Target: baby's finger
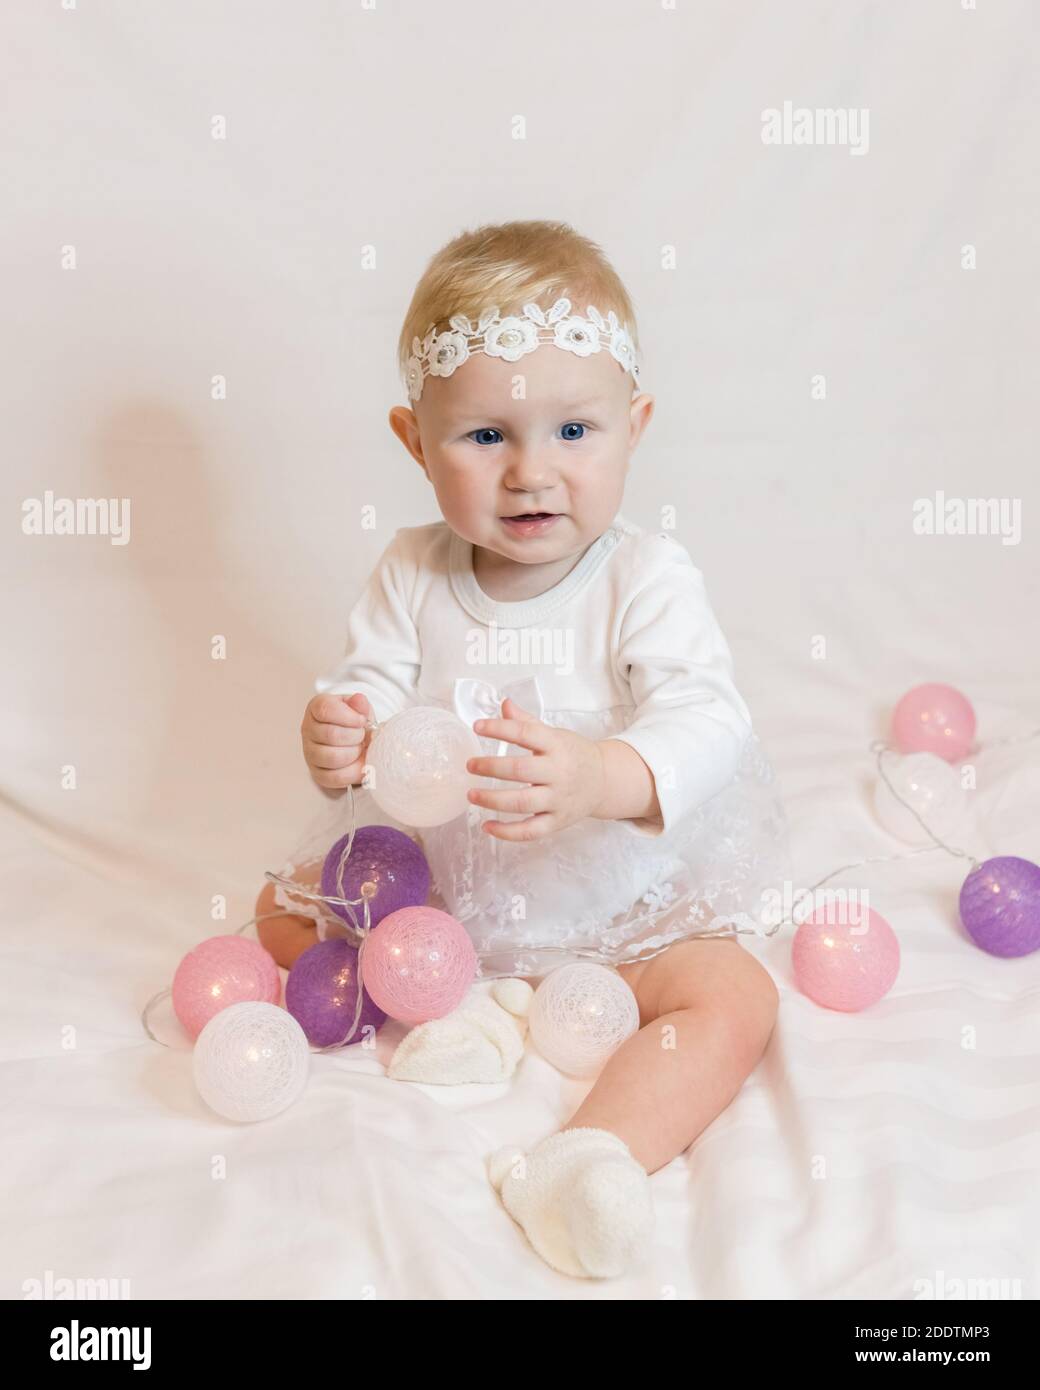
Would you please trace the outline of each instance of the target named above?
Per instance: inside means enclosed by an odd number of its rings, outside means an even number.
[[[552,741],[552,730],[540,721],[533,719],[525,720],[484,718],[474,722],[473,729],[478,735],[503,741],[538,752],[548,751]]]
[[[362,712],[347,703],[347,697],[337,694],[324,694],[313,698],[308,707],[307,714],[315,723],[330,723],[347,727],[364,727],[371,715]],[[367,700],[364,707],[369,708]]]
[[[475,788],[468,791],[468,798],[473,803],[498,812],[535,813],[548,810],[551,797],[550,789],[543,786],[534,786],[524,789],[497,789]]]
[[[311,768],[311,776],[318,786],[331,790],[338,790],[343,789],[350,785],[357,785],[362,781],[364,774],[364,763],[359,761],[346,768],[335,770],[329,770],[318,768]]]
[[[549,768],[542,760],[526,755],[512,757],[481,756],[470,758],[466,764],[466,770],[475,775],[537,784],[544,784],[549,778]]]
[[[484,821],[482,827],[483,831],[498,839],[517,842],[525,842],[541,839],[552,833],[555,824],[554,815],[550,812],[542,812],[521,821],[505,822],[490,820]]]
[[[305,741],[332,747],[355,747],[364,742],[367,731],[363,728],[356,728],[312,721],[308,721],[304,727],[303,734]]]
[[[531,712],[525,709],[511,696],[507,696],[502,703],[501,712],[504,717],[509,719],[536,720],[536,716]]]
[[[312,767],[332,770],[343,768],[359,761],[357,748],[333,747],[306,739],[304,745],[304,752],[307,763]]]

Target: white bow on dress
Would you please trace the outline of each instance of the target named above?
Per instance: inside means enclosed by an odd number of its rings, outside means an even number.
[[[507,697],[511,697],[516,703],[540,720],[544,715],[544,704],[537,678],[528,676],[504,684],[497,688],[489,681],[473,678],[457,678],[454,685],[453,700],[456,714],[471,728],[476,720],[486,718],[502,718],[502,705]],[[501,740],[495,756],[502,756],[506,747],[510,746],[507,741]]]

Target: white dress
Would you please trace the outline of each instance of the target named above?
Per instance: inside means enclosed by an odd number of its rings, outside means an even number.
[[[771,767],[751,727],[750,713],[733,683],[731,654],[707,599],[702,575],[676,539],[644,531],[619,514],[561,581],[542,595],[518,602],[494,601],[481,590],[472,571],[473,547],[442,522],[397,531],[348,617],[346,655],[335,670],[315,682],[317,692],[364,693],[380,722],[413,703],[452,709],[470,725],[476,717],[497,716],[507,694],[546,723],[596,739],[617,738],[634,747],[653,773],[661,816],[653,821],[585,820],[538,841],[501,842],[479,829],[483,819],[523,819],[474,806],[447,825],[415,831],[430,864],[434,888],[431,899],[464,923],[479,953],[484,974],[539,974],[568,958],[631,959],[685,936],[765,930],[771,919],[763,894],[790,877],[785,820]],[[305,852],[316,854],[347,829],[346,796],[328,814]],[[388,822],[367,792],[357,790],[358,824]],[[481,738],[483,752],[521,754],[528,751]]]

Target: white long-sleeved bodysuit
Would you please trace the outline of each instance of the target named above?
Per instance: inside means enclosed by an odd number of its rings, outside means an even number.
[[[749,711],[733,682],[731,654],[706,596],[703,577],[680,542],[645,531],[619,515],[562,580],[543,594],[525,601],[495,602],[480,589],[473,572],[473,547],[442,522],[397,530],[347,619],[346,655],[334,671],[315,680],[317,692],[364,693],[380,722],[413,703],[451,708],[467,721],[498,712],[506,694],[543,721],[596,739],[618,738],[634,747],[652,772],[662,816],[652,821],[585,821],[534,842],[499,841],[479,829],[483,819],[520,819],[475,806],[445,826],[419,831],[440,902],[466,925],[484,958],[511,969],[531,965],[538,948],[619,947],[646,932],[641,917],[688,887],[691,844],[703,860],[706,839],[721,832],[703,810],[735,782],[745,749],[754,744]],[[494,755],[502,745],[482,737],[482,751]]]

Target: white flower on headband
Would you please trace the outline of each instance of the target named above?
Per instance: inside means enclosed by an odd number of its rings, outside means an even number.
[[[546,342],[584,358],[605,348],[626,372],[630,372],[639,386],[639,369],[631,336],[611,309],[605,319],[594,306],[587,306],[587,317],[570,315],[571,301],[561,297],[545,312],[535,303],[524,304],[522,314],[500,318],[497,305],[484,309],[474,325],[466,315],[453,315],[449,320],[449,329],[437,334],[432,324],[422,342],[414,336],[404,376],[410,399],[420,399],[425,375],[450,377],[475,351],[513,363]]]
[[[590,320],[577,316],[571,316],[556,325],[555,344],[567,348],[582,357],[587,356],[600,350],[598,330]]]
[[[429,375],[449,377],[470,355],[467,339],[461,331],[445,331],[434,338],[431,350],[428,355]]]
[[[538,347],[538,333],[535,324],[517,316],[508,316],[487,330],[485,334],[484,350],[486,355],[499,357],[511,363]],[[529,306],[525,306],[525,312]]]

